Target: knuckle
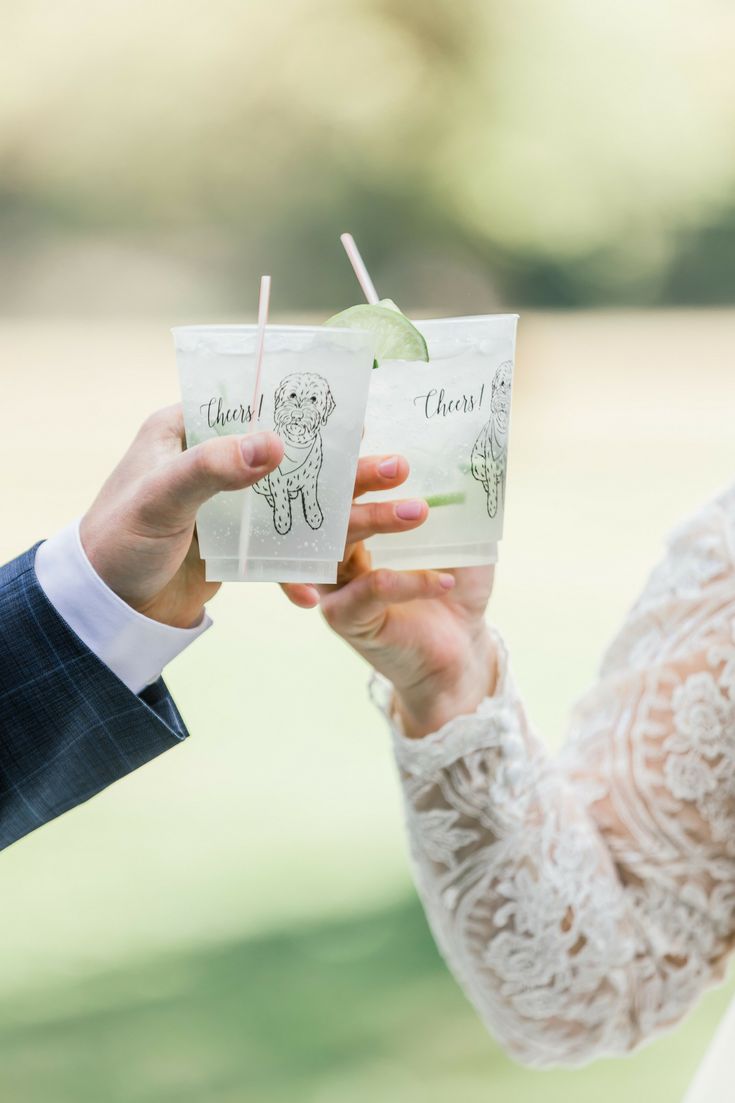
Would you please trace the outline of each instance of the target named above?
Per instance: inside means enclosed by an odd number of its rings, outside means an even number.
[[[227,467],[234,474],[241,475],[245,466],[241,444],[241,437],[232,435],[224,438],[220,438],[219,445],[222,458]]]
[[[171,421],[170,408],[160,408],[154,411],[146,417],[141,426],[140,430],[141,434],[150,435],[156,435]]]
[[[439,582],[439,575],[435,572],[425,572],[421,580],[421,589],[426,595],[433,594],[440,589]]]
[[[382,503],[377,502],[369,503],[368,509],[369,509],[367,520],[371,528],[376,531],[380,531],[385,526],[385,509]]]
[[[157,409],[147,416],[140,426],[138,436],[147,439],[156,439],[171,435],[182,438],[184,431],[183,408],[181,402]]]
[[[194,468],[195,476],[204,482],[208,481],[216,483],[220,489],[234,489],[243,486],[243,470],[242,455],[236,437],[209,440],[196,445],[190,452]]]
[[[380,598],[388,598],[393,592],[395,587],[394,576],[390,570],[386,569],[378,569],[371,574],[371,589],[374,596]]]
[[[215,466],[211,448],[206,447],[206,442],[195,446],[190,452],[190,462],[194,475],[199,479],[206,479],[211,477],[215,472]]]
[[[322,602],[321,609],[322,616],[329,627],[337,631],[340,619],[338,609],[335,604],[327,600]]]

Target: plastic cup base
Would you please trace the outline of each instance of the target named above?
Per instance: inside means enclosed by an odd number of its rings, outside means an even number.
[[[442,545],[427,547],[393,547],[385,546],[373,547],[368,540],[367,548],[371,555],[373,568],[386,568],[398,570],[443,569],[488,565],[498,563],[498,541],[477,544],[459,545]]]
[[[338,565],[336,561],[314,560],[246,559],[244,575],[240,573],[238,560],[234,558],[207,558],[205,562],[205,577],[207,581],[228,582],[298,582],[318,584],[322,583],[327,584],[336,582]]]

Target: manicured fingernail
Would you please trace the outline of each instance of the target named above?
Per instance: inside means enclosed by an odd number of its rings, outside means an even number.
[[[396,504],[395,513],[398,518],[407,521],[416,520],[422,516],[425,506],[425,502],[418,500],[410,500]]]
[[[251,467],[258,467],[267,463],[270,454],[269,443],[265,434],[257,433],[243,438],[241,442],[241,451],[246,464]]]
[[[455,580],[454,576],[447,574],[439,574],[439,583],[442,588],[446,590],[449,590],[453,588],[455,584]]]
[[[378,472],[384,477],[389,478],[393,478],[397,475],[398,469],[398,457],[392,457],[384,460],[377,467]]]

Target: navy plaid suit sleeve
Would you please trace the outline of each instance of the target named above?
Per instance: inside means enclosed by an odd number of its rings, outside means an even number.
[[[5,847],[37,827],[83,801],[187,737],[186,727],[162,679],[135,696],[80,640],[48,601],[34,573],[35,547],[0,569],[0,847]]]

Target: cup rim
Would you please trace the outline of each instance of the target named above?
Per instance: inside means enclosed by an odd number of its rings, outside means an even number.
[[[171,328],[171,334],[201,332],[214,333],[218,332],[235,333],[255,333],[258,327],[256,323],[202,323],[175,326]],[[499,313],[413,319],[413,324],[420,328],[423,324],[444,325],[479,322],[493,320],[519,319],[519,313]],[[353,327],[326,326],[322,324],[312,325],[275,323],[266,325],[266,332],[301,333],[322,333],[326,330],[342,334],[352,332],[366,333],[371,331]]]
[[[503,320],[514,319],[518,320],[520,316],[518,313],[509,312],[505,313],[498,313],[462,316],[455,316],[435,318],[425,318],[413,319],[413,324],[419,328],[425,324],[450,324],[479,322],[493,320]]]
[[[171,334],[203,332],[210,333],[256,333],[258,329],[257,323],[237,323],[205,324],[188,324],[171,327]],[[319,325],[312,325],[267,324],[265,332],[286,333],[327,333],[332,332],[341,334],[355,332],[365,333],[370,331],[359,330],[355,327],[342,327]]]

